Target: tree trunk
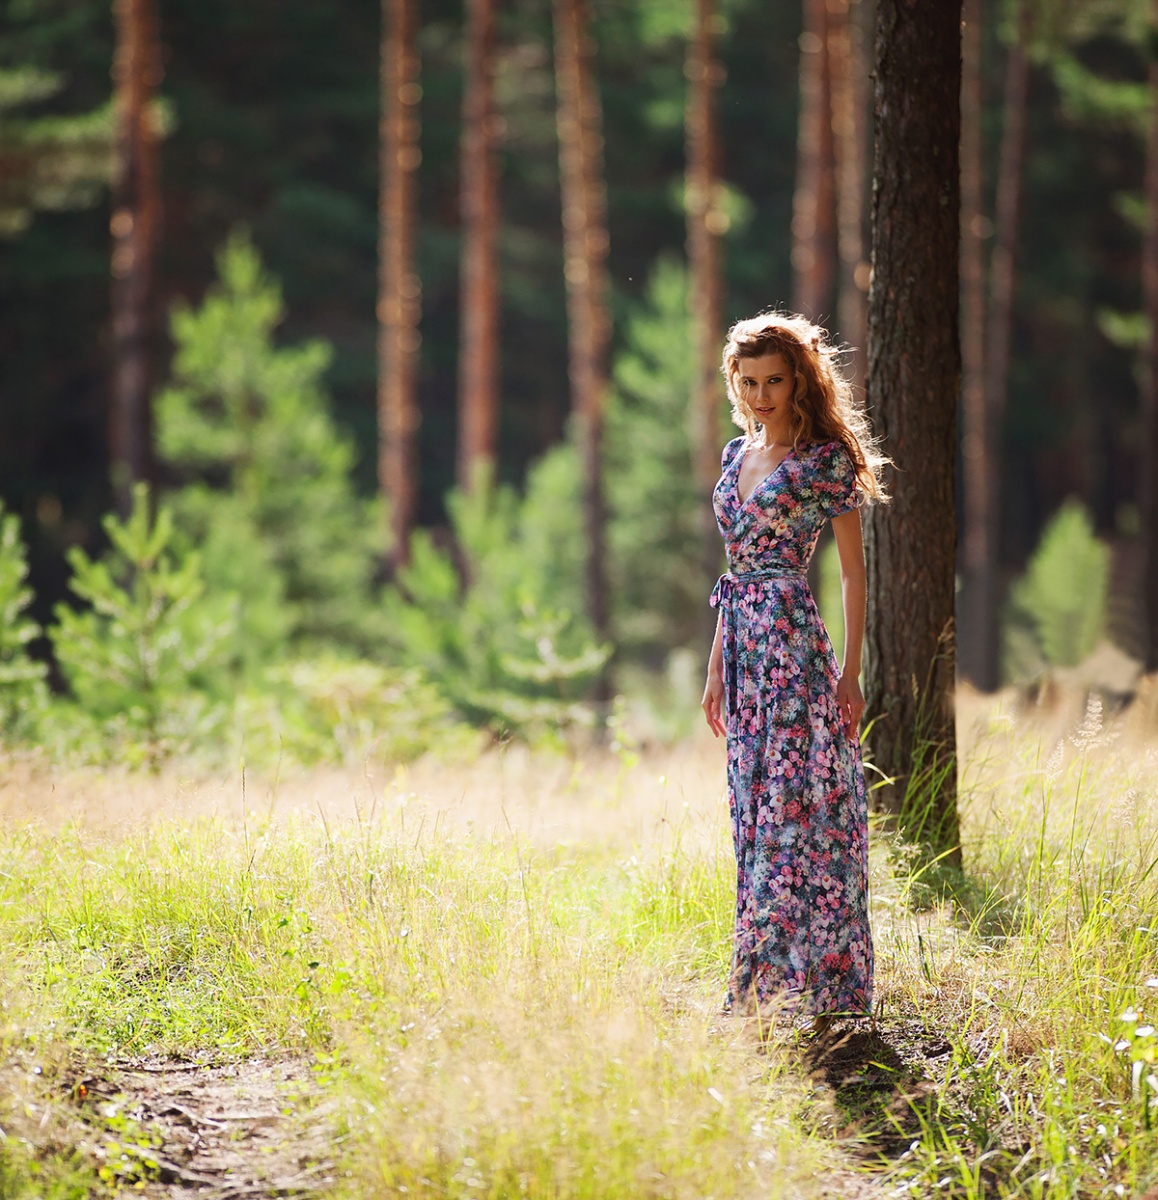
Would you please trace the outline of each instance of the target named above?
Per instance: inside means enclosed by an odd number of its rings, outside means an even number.
[[[996,493],[993,481],[998,466],[986,402],[985,353],[985,302],[983,245],[981,112],[982,106],[980,61],[982,0],[964,0],[961,112],[961,219],[962,373],[963,437],[962,442],[964,533],[960,652],[962,673],[981,690],[991,690],[997,685],[998,631],[994,622],[997,591],[997,554],[992,542],[993,520],[990,507]]]
[[[459,488],[469,492],[481,476],[493,476],[498,410],[499,295],[497,251],[498,215],[497,123],[493,91],[495,20],[495,0],[467,0],[468,17],[466,73],[461,154],[461,196],[462,235],[460,349],[458,392],[459,422],[457,473]]]
[[[567,292],[570,388],[582,463],[587,550],[588,615],[597,638],[609,641],[609,609],[606,578],[605,509],[602,480],[602,444],[610,323],[608,308],[606,197],[602,172],[603,155],[601,111],[592,68],[592,50],[585,0],[554,0],[557,112],[560,164],[565,279]],[[605,671],[597,684],[597,701],[609,700],[609,680]]]
[[[421,286],[414,268],[416,173],[420,162],[418,104],[421,94],[416,43],[417,17],[415,0],[382,0],[379,244],[378,365],[379,484],[389,510],[391,539],[387,557],[393,567],[408,562],[409,539],[416,508],[416,438],[419,421],[416,392]]]
[[[953,700],[954,676],[955,471],[956,411],[960,369],[958,330],[960,31],[960,1],[930,4],[915,0],[879,0],[875,49],[875,163],[872,214],[873,275],[869,299],[869,395],[878,431],[897,466],[891,477],[892,503],[869,510],[866,541],[870,618],[866,641],[866,686],[873,758],[892,783],[876,793],[907,836],[960,863]]]
[[[800,105],[798,121],[797,171],[792,224],[793,307],[814,320],[824,320],[833,302],[836,276],[836,219],[835,174],[831,82],[827,35],[828,21],[826,0],[803,0],[804,28],[801,35],[799,75]]]
[[[689,265],[689,306],[696,365],[690,408],[692,458],[697,487],[702,499],[703,521],[700,558],[706,583],[716,574],[721,558],[721,545],[710,497],[719,473],[720,438],[719,419],[721,382],[720,361],[722,342],[722,289],[719,236],[725,225],[717,205],[719,148],[715,96],[724,74],[715,52],[714,0],[696,0],[692,36],[688,44],[686,72],[688,83],[686,114],[686,182],[687,250]],[[710,638],[716,613],[705,606],[704,633]]]
[[[113,8],[116,38],[114,62],[116,129],[116,173],[113,188],[110,228],[112,236],[111,287],[113,361],[109,415],[109,442],[111,477],[117,510],[126,517],[130,511],[132,483],[153,478],[152,428],[150,399],[155,332],[155,264],[161,209],[158,163],[158,138],[152,101],[163,74],[155,0],[115,0]]]
[[[832,99],[832,118],[836,188],[837,240],[839,271],[837,295],[837,324],[841,339],[853,347],[850,373],[853,384],[863,388],[866,362],[868,265],[864,256],[864,234],[867,145],[867,69],[864,52],[862,18],[866,0],[829,0],[827,41]]]
[[[1158,59],[1152,58],[1149,69],[1152,106],[1151,123],[1148,140],[1145,182],[1148,216],[1143,252],[1143,290],[1150,331],[1146,349],[1145,393],[1142,408],[1143,441],[1139,458],[1139,510],[1143,543],[1142,576],[1144,667],[1147,672],[1158,671]],[[1154,28],[1158,28],[1158,0],[1152,0]]]
[[[1020,5],[1017,40],[1009,49],[1005,73],[1002,133],[995,208],[995,234],[990,266],[989,312],[985,338],[982,429],[984,441],[980,449],[985,484],[980,541],[974,564],[980,580],[970,633],[978,638],[978,670],[974,681],[985,690],[996,688],[999,678],[1001,596],[999,573],[1002,443],[1008,384],[1018,230],[1026,140],[1028,85],[1028,61],[1026,52],[1032,32],[1032,4],[1025,0]]]

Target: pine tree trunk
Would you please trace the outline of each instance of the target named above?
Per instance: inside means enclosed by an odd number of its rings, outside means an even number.
[[[158,159],[158,132],[155,127],[152,101],[163,74],[155,0],[115,0],[113,8],[116,38],[114,64],[116,128],[116,174],[113,187],[110,227],[112,235],[111,292],[113,362],[109,414],[109,447],[112,484],[118,512],[127,516],[131,509],[131,484],[153,478],[152,424],[150,399],[155,335],[155,266],[161,211]]]
[[[833,304],[836,276],[836,251],[835,149],[833,135],[831,77],[827,39],[828,21],[826,0],[803,0],[804,27],[800,40],[798,141],[797,146],[797,171],[792,224],[793,308],[815,320],[825,320]]]
[[[868,265],[864,256],[864,226],[866,203],[867,121],[867,67],[865,61],[862,21],[866,0],[829,0],[827,40],[832,97],[832,117],[836,188],[837,238],[839,269],[837,296],[837,325],[841,339],[853,348],[850,374],[854,384],[863,388],[866,362]]]
[[[722,288],[719,235],[723,228],[722,215],[717,207],[719,149],[715,98],[724,73],[715,51],[714,0],[695,0],[693,33],[688,45],[686,72],[688,83],[686,114],[686,182],[687,250],[689,265],[689,304],[696,368],[690,407],[693,468],[703,510],[701,558],[706,583],[715,575],[721,560],[721,545],[710,497],[719,473],[720,440],[719,415],[721,392],[720,360],[722,344]],[[704,606],[704,633],[710,638],[716,613]]]
[[[419,418],[416,395],[421,287],[414,265],[416,174],[420,162],[418,104],[420,98],[416,0],[382,0],[379,241],[378,366],[379,484],[389,510],[391,539],[387,557],[394,567],[408,562],[410,534],[416,509],[416,441]]]
[[[605,511],[602,477],[602,444],[610,330],[607,267],[608,239],[604,182],[601,111],[592,68],[593,49],[585,0],[554,0],[557,112],[560,164],[565,277],[567,296],[570,389],[582,463],[587,554],[588,615],[597,638],[609,641],[609,609],[606,578]],[[597,686],[597,699],[604,703],[609,697],[609,679],[604,671]]]
[[[985,292],[983,247],[981,115],[982,111],[980,59],[982,0],[964,0],[961,157],[961,235],[963,479],[964,533],[960,652],[962,672],[976,687],[989,692],[998,684],[998,630],[994,622],[997,591],[997,550],[992,541],[994,521],[990,508],[996,497],[997,452],[986,402],[985,354]]]
[[[872,215],[873,275],[869,299],[869,399],[876,426],[898,470],[891,472],[892,503],[869,510],[865,551],[869,578],[869,620],[866,641],[866,694],[874,762],[894,783],[876,793],[909,838],[948,853],[948,860],[959,863],[954,716],[954,628],[956,412],[960,370],[958,319],[960,59],[960,2],[923,3],[918,0],[879,0],[875,49],[875,161]]]
[[[1148,216],[1143,252],[1143,293],[1150,329],[1146,350],[1145,391],[1142,408],[1143,441],[1139,458],[1139,510],[1143,544],[1142,565],[1142,591],[1145,671],[1158,671],[1158,59],[1152,58],[1149,70],[1152,106],[1151,123],[1148,141],[1145,182]],[[1153,0],[1152,26],[1158,29],[1158,0]]]
[[[1028,83],[1028,62],[1026,51],[1032,32],[1032,4],[1025,0],[1020,5],[1017,40],[1008,51],[1004,86],[1003,123],[995,206],[994,243],[991,257],[988,320],[984,338],[983,430],[984,444],[981,453],[985,466],[985,487],[981,546],[977,552],[980,584],[971,633],[979,639],[977,685],[987,691],[997,686],[999,674],[1001,599],[999,571],[1002,444],[1008,384],[1019,217],[1026,146]]]
[[[460,201],[462,224],[460,351],[458,391],[459,425],[457,476],[459,487],[468,492],[481,476],[492,477],[495,461],[498,412],[499,299],[497,248],[498,226],[498,171],[496,151],[497,122],[493,92],[495,20],[495,0],[467,0],[468,20],[461,165]]]

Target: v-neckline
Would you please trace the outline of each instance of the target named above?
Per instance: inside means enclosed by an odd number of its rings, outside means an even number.
[[[762,487],[774,476],[795,453],[793,448],[789,447],[783,458],[766,474],[757,481],[746,498],[740,496],[740,475],[749,447],[745,445],[738,456],[734,484],[735,495],[740,508],[745,507]]]

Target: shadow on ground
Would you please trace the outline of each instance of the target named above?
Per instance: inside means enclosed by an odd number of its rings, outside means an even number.
[[[946,1039],[914,1022],[898,1022],[888,1026],[839,1024],[809,1042],[804,1053],[804,1066],[814,1080],[831,1090],[834,1108],[844,1124],[839,1134],[862,1147],[864,1156],[890,1161],[902,1154],[921,1133],[921,1115],[938,1102],[938,1078],[952,1050]]]

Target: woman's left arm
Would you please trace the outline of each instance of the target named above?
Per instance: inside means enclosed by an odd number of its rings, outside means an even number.
[[[846,732],[851,739],[856,737],[865,704],[859,681],[866,612],[866,579],[860,510],[854,509],[833,518],[832,525],[837,545],[840,568],[845,635],[843,660],[837,690],[837,700]]]

